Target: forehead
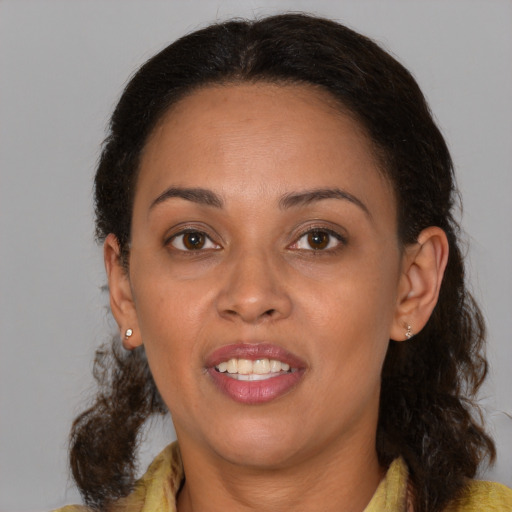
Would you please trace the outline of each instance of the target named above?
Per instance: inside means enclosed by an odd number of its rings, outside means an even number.
[[[183,98],[165,114],[152,133],[142,154],[139,182],[147,192],[148,186],[153,196],[170,185],[198,186],[228,191],[238,187],[247,195],[251,192],[262,195],[266,189],[282,194],[289,192],[289,188],[344,187],[364,197],[376,186],[389,198],[391,188],[381,171],[370,142],[362,126],[327,93],[312,86],[257,83],[205,87]]]

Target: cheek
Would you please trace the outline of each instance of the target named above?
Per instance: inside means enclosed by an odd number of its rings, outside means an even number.
[[[132,281],[139,327],[151,370],[160,391],[168,405],[173,389],[181,388],[180,383],[187,378],[192,378],[202,371],[200,348],[198,341],[202,339],[205,327],[211,314],[212,286],[202,286],[200,281],[178,281],[154,264],[138,266],[144,269],[145,273],[136,273],[137,266],[133,265],[134,272]]]
[[[384,256],[369,257],[348,263],[332,274],[328,282],[324,282],[316,291],[311,290],[310,298],[314,293],[315,298],[306,302],[313,304],[321,321],[327,326],[331,322],[344,324],[344,329],[351,331],[358,329],[360,335],[365,337],[384,332],[387,336],[395,310],[398,278],[398,267],[394,261],[384,261]]]
[[[371,385],[379,382],[382,364],[388,347],[390,331],[395,311],[398,268],[394,259],[387,262],[381,257],[368,257],[346,266],[340,272],[333,274],[332,279],[318,288],[303,292],[302,310],[303,330],[312,334],[321,350],[314,352],[313,357],[317,358],[317,364],[325,367],[324,375],[328,372],[328,378],[344,381],[345,385],[352,387],[358,382],[371,381]],[[334,362],[326,365],[330,361]]]
[[[189,338],[202,324],[209,305],[212,301],[213,287],[203,279],[186,279],[181,275],[175,275],[173,268],[165,257],[155,258],[147,258],[141,257],[139,261],[134,259],[132,280],[137,313],[141,331],[147,340],[153,342],[164,341],[171,332],[180,332],[183,338]]]

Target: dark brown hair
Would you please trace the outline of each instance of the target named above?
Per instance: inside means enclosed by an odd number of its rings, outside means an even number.
[[[152,130],[169,107],[198,88],[213,84],[260,82],[312,85],[326,91],[364,126],[397,196],[399,238],[404,245],[415,242],[422,229],[437,225],[447,233],[450,255],[438,303],[426,327],[407,343],[390,342],[383,370],[377,443],[379,460],[384,466],[400,455],[406,460],[414,484],[415,512],[438,512],[457,495],[486,455],[494,459],[494,444],[481,428],[478,410],[472,401],[488,370],[483,354],[484,328],[482,317],[465,284],[463,260],[459,244],[459,228],[452,214],[457,204],[452,162],[445,141],[434,122],[422,92],[409,72],[373,41],[333,21],[300,14],[286,14],[253,21],[237,20],[216,24],[183,37],[150,59],[130,80],[114,112],[95,178],[97,237],[100,242],[111,232],[117,237],[128,265],[131,218],[140,154]],[[75,420],[71,436],[71,467],[86,504],[100,509],[130,491],[134,482],[135,450],[140,428],[151,414],[166,412],[153,381],[142,349],[123,354],[117,339],[111,348],[97,351],[95,373],[100,388],[94,405]]]

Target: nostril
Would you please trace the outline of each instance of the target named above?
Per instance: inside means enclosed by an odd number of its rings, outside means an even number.
[[[278,311],[274,308],[265,311],[259,315],[256,315],[260,318],[266,318],[275,316],[276,312]],[[225,309],[225,314],[231,317],[233,317],[240,316],[240,312],[235,309],[227,309],[226,311]],[[247,316],[243,314],[242,314],[241,316]]]

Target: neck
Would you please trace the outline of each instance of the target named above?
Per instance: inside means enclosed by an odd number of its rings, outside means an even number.
[[[374,444],[370,443],[364,445],[354,442],[347,446],[337,449],[330,444],[330,449],[305,458],[303,463],[296,463],[277,468],[247,468],[222,460],[201,456],[180,445],[186,477],[186,481],[178,497],[178,512],[223,512],[227,510],[281,512],[285,510],[300,512],[320,509],[324,512],[362,512],[370,501],[385,471],[379,466]]]

